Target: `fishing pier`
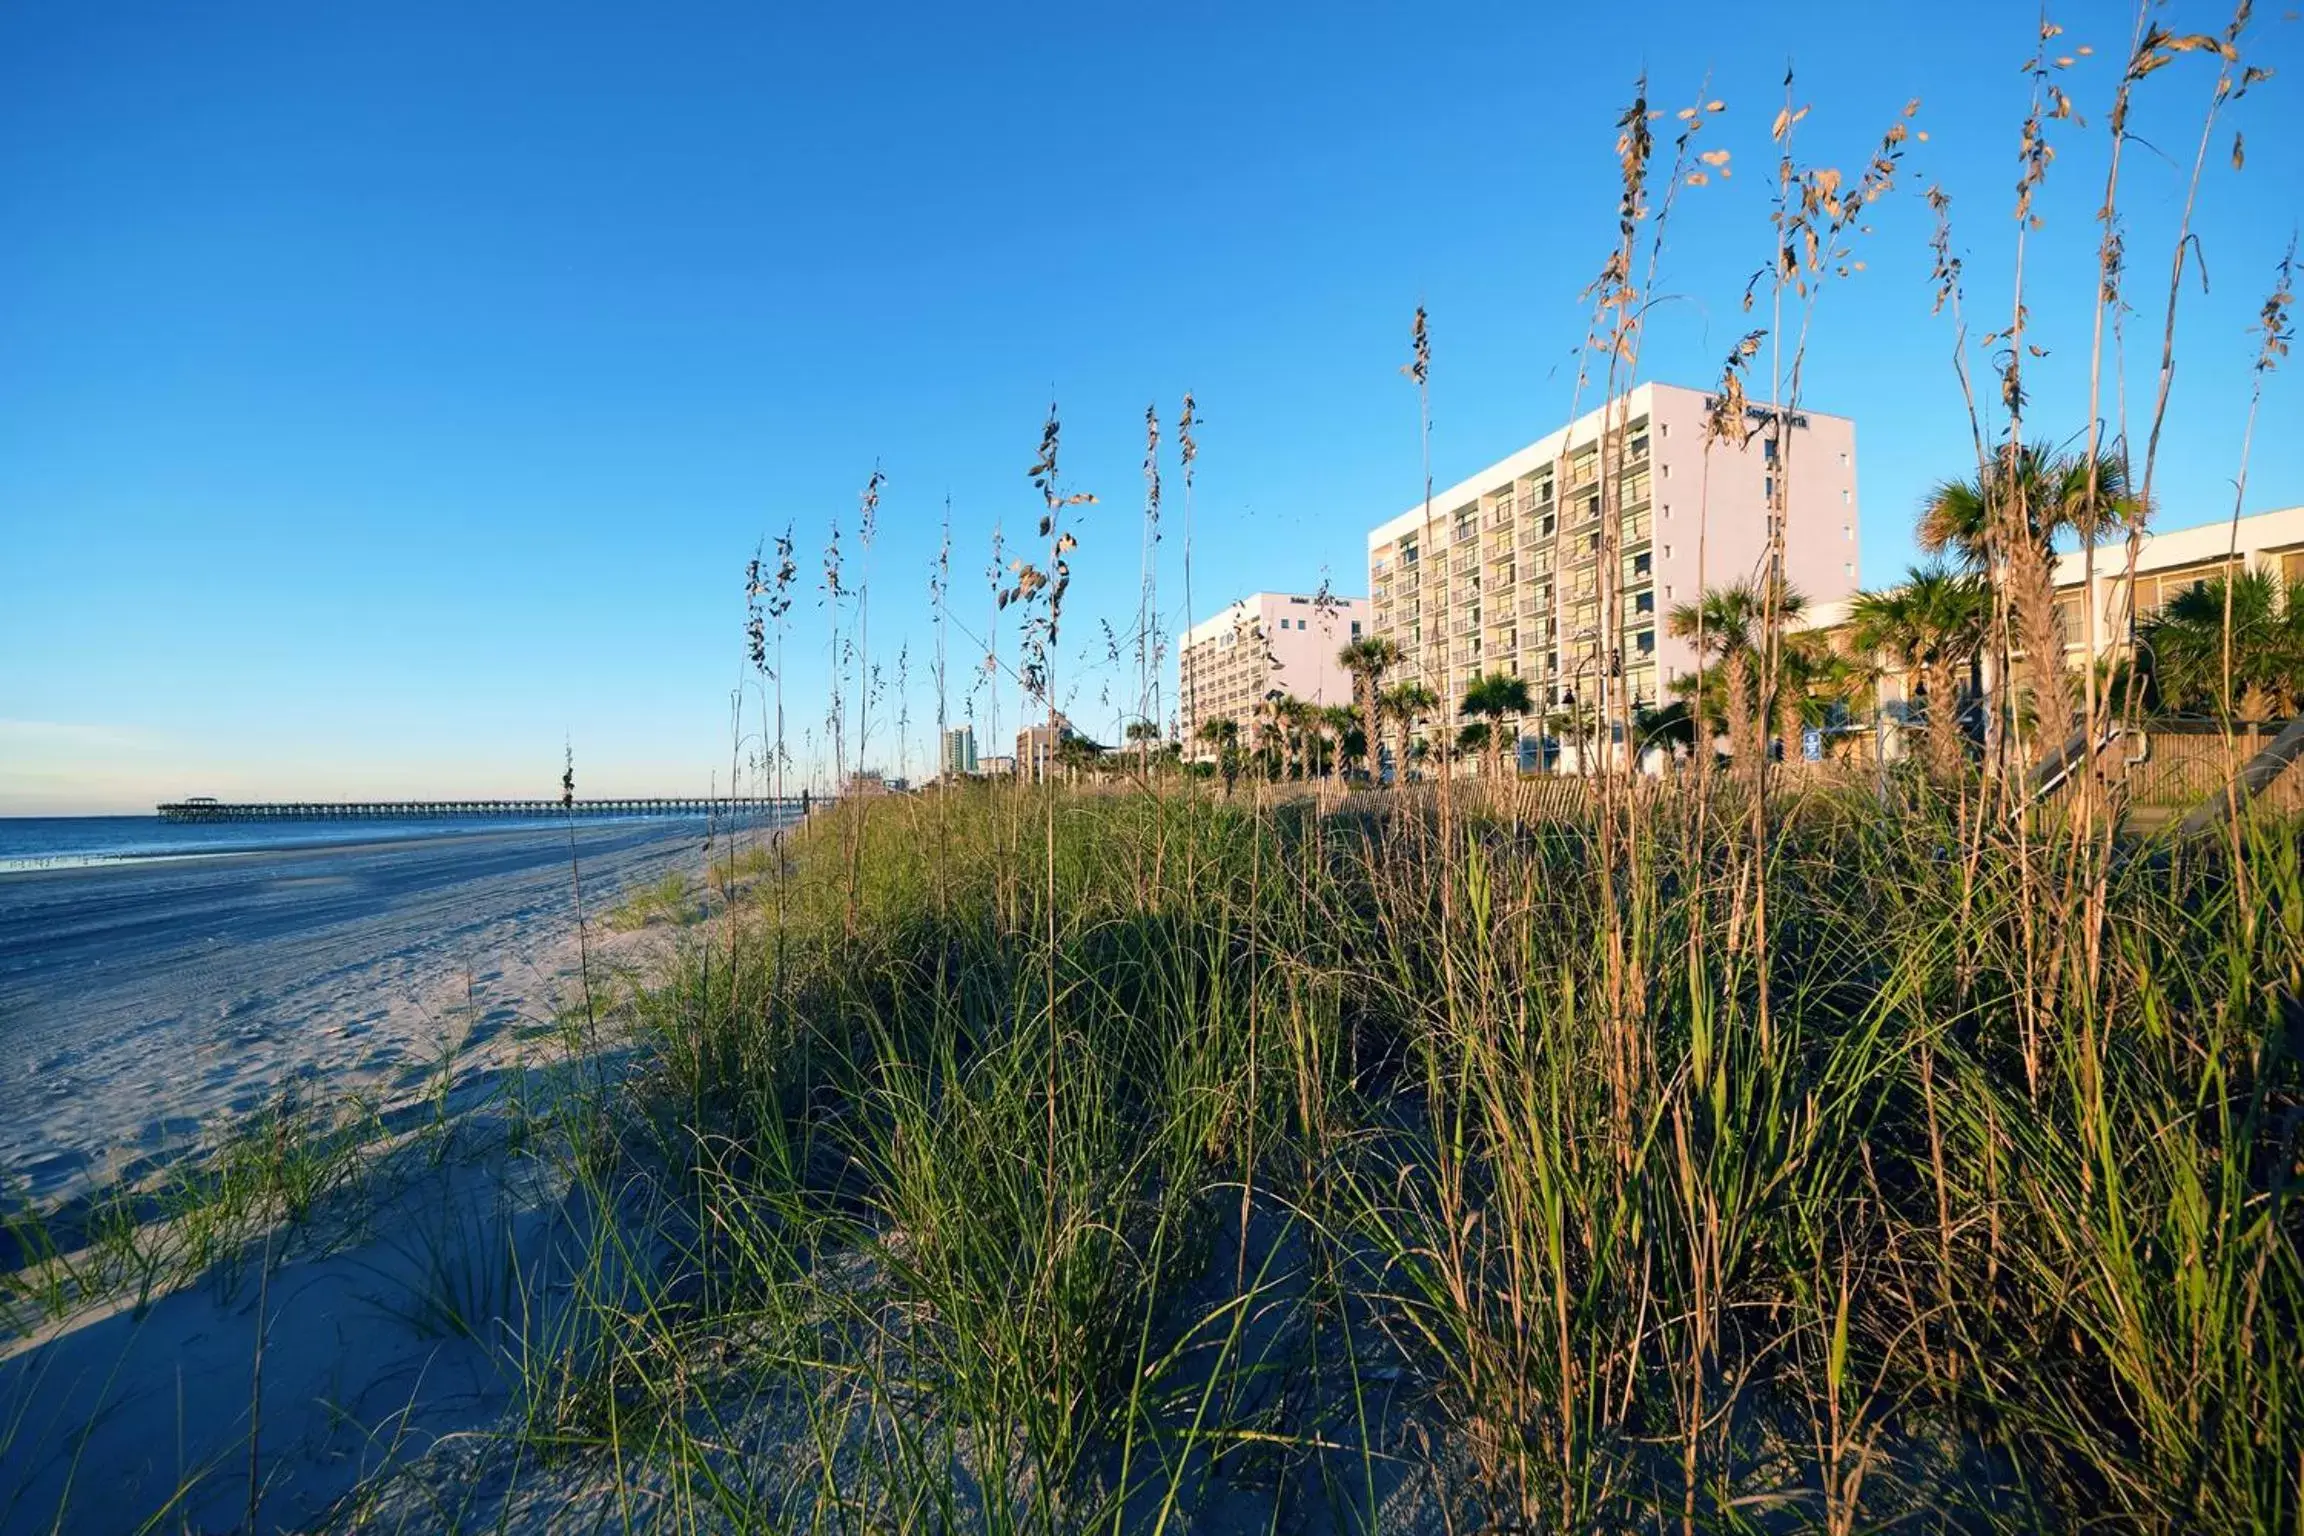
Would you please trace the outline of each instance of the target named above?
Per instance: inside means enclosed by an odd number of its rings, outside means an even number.
[[[575,799],[477,799],[320,802],[228,802],[198,797],[158,805],[157,813],[165,821],[191,823],[294,821],[368,821],[474,819],[538,820],[543,819],[664,818],[769,819],[801,813],[820,801],[805,797],[678,797]]]

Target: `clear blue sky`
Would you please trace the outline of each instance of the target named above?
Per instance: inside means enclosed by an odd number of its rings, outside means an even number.
[[[31,3],[0,10],[0,813],[142,808],[168,794],[552,793],[568,738],[584,793],[697,791],[728,766],[727,693],[741,679],[742,567],[758,539],[795,524],[805,577],[877,461],[890,477],[869,573],[874,660],[911,643],[913,766],[926,759],[934,718],[926,576],[950,494],[961,612],[981,634],[990,529],[1028,536],[1038,505],[1025,476],[1051,390],[1062,400],[1066,478],[1103,499],[1085,515],[1059,685],[1085,724],[1113,719],[1135,684],[1102,662],[1100,622],[1134,612],[1143,410],[1197,390],[1205,418],[1192,560],[1198,611],[1253,588],[1364,587],[1364,531],[1418,494],[1415,394],[1398,370],[1414,305],[1433,312],[1435,471],[1443,484],[1561,424],[1570,402],[1583,287],[1613,239],[1613,120],[1645,67],[1659,108],[1715,95],[1735,176],[1683,195],[1642,374],[1703,385],[1746,322],[1736,299],[1767,253],[1768,125],[1795,62],[1802,157],[1854,169],[1911,96],[1923,128],[1852,280],[1825,294],[1810,349],[1806,401],[1858,420],[1864,578],[1880,584],[1903,569],[1917,495],[1970,454],[1945,320],[1929,317],[1926,184],[1951,190],[1978,331],[2005,319],[2026,6],[1651,6],[1628,25],[1531,6],[866,7]],[[2229,514],[2256,310],[2304,203],[2304,28],[2270,5],[2250,35],[2256,61],[2279,68],[2219,128],[2196,222],[2213,288],[2187,284],[2161,486],[2168,525]],[[2065,126],[2031,251],[2036,423],[2056,437],[2081,431],[2103,112],[2130,22],[2121,4],[2059,7],[2085,58],[2062,78],[2089,123]],[[2149,80],[2128,165],[2132,396],[2149,388],[2174,223],[2214,64],[2196,54]],[[2304,356],[2273,379],[2250,473],[2249,510],[2304,502]],[[796,604],[788,667],[793,740],[823,712],[827,618],[811,586]],[[1171,457],[1162,607],[1182,626],[1182,511]],[[2177,4],[2175,25],[2222,27],[2227,8]],[[895,757],[889,699],[872,758]],[[2232,128],[2248,132],[2247,171],[2230,169]],[[955,674],[982,654],[955,633]]]

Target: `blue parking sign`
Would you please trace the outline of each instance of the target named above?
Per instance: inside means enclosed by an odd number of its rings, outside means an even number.
[[[1816,727],[1803,728],[1802,739],[1802,753],[1804,761],[1819,762],[1823,759],[1823,731]]]

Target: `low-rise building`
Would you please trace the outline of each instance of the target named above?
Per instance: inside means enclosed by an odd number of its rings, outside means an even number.
[[[1252,739],[1257,711],[1271,694],[1284,694],[1319,705],[1353,704],[1353,679],[1337,658],[1343,647],[1366,634],[1369,616],[1366,599],[1260,592],[1237,601],[1186,631],[1180,653],[1180,717],[1185,755],[1205,760],[1215,750],[1201,733],[1210,720],[1226,719],[1236,723],[1243,745]]]
[[[2304,580],[2304,505],[2177,529],[2148,531],[2140,542],[2134,591],[2129,590],[2124,539],[2086,550],[2061,553],[2055,567],[2059,617],[2069,656],[2084,655],[2088,632],[2088,592],[2094,591],[2094,631],[2099,652],[2126,641],[2131,623],[2143,621],[2181,591],[2238,571],[2263,570],[2288,582]]]
[[[2099,656],[2117,652],[2132,638],[2133,630],[2179,593],[2239,571],[2262,570],[2288,583],[2304,581],[2304,505],[2181,528],[2148,530],[2139,542],[2132,590],[2128,574],[2126,538],[2058,554],[2054,569],[2059,620],[2069,660],[2076,672],[2088,654],[2092,615],[2094,646]],[[1810,606],[1799,627],[1828,632],[1841,650],[1852,650],[1851,597]],[[1884,713],[1899,719],[1914,699],[1920,679],[1889,666],[1878,675],[1878,697]],[[1989,685],[1989,663],[1979,659],[1965,688]]]
[[[1061,764],[1063,742],[1073,740],[1086,741],[1068,720],[1059,720],[1055,725],[1043,724],[1027,727],[1017,732],[1013,771],[1030,783],[1045,781]]]

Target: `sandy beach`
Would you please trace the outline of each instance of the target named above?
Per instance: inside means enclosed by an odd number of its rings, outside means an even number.
[[[567,833],[531,827],[401,842],[236,854],[0,875],[0,1168],[18,1191],[43,1200],[119,1177],[193,1140],[204,1125],[253,1112],[295,1082],[326,1098],[393,1093],[424,1077],[450,1042],[482,1049],[520,1021],[548,1022],[557,985],[575,972],[574,907]],[[595,916],[624,892],[699,863],[700,828],[653,823],[580,827],[577,861]]]
[[[0,876],[0,1152],[16,1197],[84,1213],[106,1191],[143,1181],[293,1092],[310,1104],[365,1103],[362,1135],[392,1149],[281,1235],[241,1236],[192,1282],[147,1298],[119,1292],[45,1321],[30,1302],[15,1308],[16,1336],[0,1338],[0,1533],[247,1529],[307,1529],[368,1476],[502,1419],[522,1330],[550,1311],[557,1254],[586,1218],[516,1153],[514,1126],[530,1107],[527,1066],[557,1053],[553,1019],[582,995],[567,836],[526,829],[402,842]],[[597,919],[629,891],[702,866],[700,829],[659,825],[579,829],[586,911]],[[642,964],[665,942],[663,930],[618,932],[588,923],[593,977]],[[8,1233],[11,1267],[25,1260],[24,1241]]]

